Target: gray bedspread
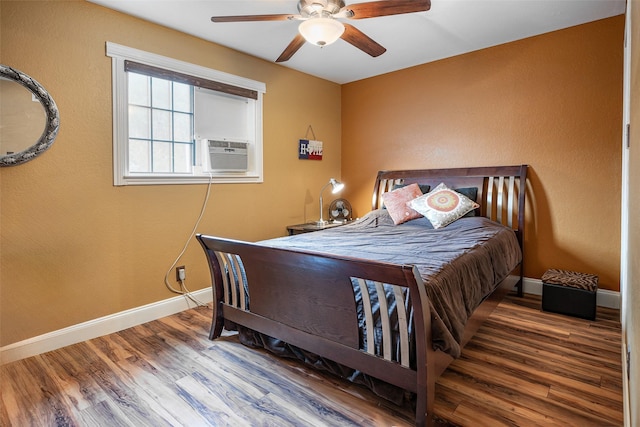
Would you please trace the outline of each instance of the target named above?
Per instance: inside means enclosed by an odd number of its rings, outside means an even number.
[[[482,301],[520,262],[522,256],[514,231],[484,217],[473,217],[463,218],[441,229],[434,230],[426,218],[421,218],[396,226],[385,209],[370,212],[362,218],[350,224],[316,232],[258,242],[265,246],[321,252],[402,264],[416,265],[425,283],[432,313],[432,336],[434,347],[458,358],[461,351],[460,344],[465,325],[469,317]]]

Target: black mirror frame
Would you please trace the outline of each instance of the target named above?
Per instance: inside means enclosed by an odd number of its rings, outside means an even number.
[[[44,87],[35,80],[26,74],[13,68],[0,64],[0,76],[13,81],[27,88],[39,101],[45,110],[46,118],[45,128],[39,139],[31,146],[24,150],[16,153],[0,155],[0,167],[18,165],[33,159],[48,149],[53,143],[57,135],[60,123],[59,116],[59,112],[56,104]]]

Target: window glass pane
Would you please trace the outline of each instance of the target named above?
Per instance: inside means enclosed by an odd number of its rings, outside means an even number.
[[[192,112],[191,90],[191,86],[186,84],[179,83],[173,82],[173,98],[174,103],[173,108],[175,111],[188,112]]]
[[[190,85],[176,83],[158,78],[150,78],[130,72],[129,123],[129,136],[131,140],[129,150],[130,163],[129,168],[130,172],[167,173],[175,172],[184,173],[192,173],[193,161],[193,138],[192,89]],[[172,105],[172,93],[173,89],[177,95],[176,101],[180,110],[185,112],[174,112],[175,105]],[[142,104],[152,104],[152,108],[145,107],[131,104],[133,99]]]
[[[192,142],[191,116],[190,114],[174,113],[174,140],[182,142]]]
[[[172,143],[155,142],[153,145],[153,172],[172,172]]]
[[[142,140],[137,140],[129,139],[129,172],[151,172],[150,142]]]
[[[168,141],[172,140],[172,133],[171,129],[172,125],[171,120],[171,111],[153,110],[153,140],[161,140]]]
[[[154,108],[171,109],[171,81],[156,78],[152,78],[152,105]]]
[[[146,76],[134,73],[128,73],[128,89],[129,103],[132,104],[147,106],[150,106],[149,86],[150,78]]]
[[[174,172],[185,173],[190,173],[192,170],[192,152],[193,144],[183,144],[175,143],[174,146]]]
[[[150,131],[150,109],[145,107],[130,106],[129,107],[129,138],[133,138],[150,139],[151,136]]]

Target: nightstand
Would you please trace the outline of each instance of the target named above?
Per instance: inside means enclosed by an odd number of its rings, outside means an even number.
[[[315,223],[310,223],[291,225],[287,226],[287,230],[289,235],[293,235],[305,233],[318,231],[326,229],[338,227],[352,222],[353,221],[346,221],[342,222],[330,222],[324,225],[325,226],[320,226]]]

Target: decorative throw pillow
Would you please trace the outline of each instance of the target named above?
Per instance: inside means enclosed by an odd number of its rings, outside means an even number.
[[[470,211],[479,207],[479,205],[465,196],[455,191],[450,189],[442,182],[430,192],[408,202],[409,206],[426,217],[432,224],[435,229],[444,227],[462,217]]]
[[[409,202],[423,195],[418,185],[414,183],[383,194],[382,197],[384,204],[393,220],[394,224],[398,225],[407,221],[421,217],[422,215],[407,205]]]
[[[425,194],[429,192],[430,190],[430,185],[426,184],[422,185],[423,184],[418,184],[419,188],[420,188],[421,194]],[[391,191],[394,191],[398,189],[403,188],[411,184],[396,184],[392,187]],[[385,204],[383,203],[382,208],[383,209],[387,209]],[[383,197],[383,202],[384,202],[384,198]]]

